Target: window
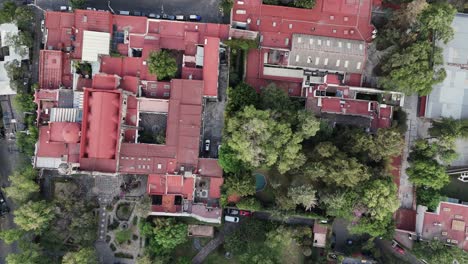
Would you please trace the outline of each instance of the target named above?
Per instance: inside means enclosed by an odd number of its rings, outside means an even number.
[[[165,97],[169,97],[170,95],[170,93],[168,92],[164,92],[163,96]]]
[[[336,62],[336,67],[339,67],[340,66],[340,62],[339,58]]]
[[[309,56],[308,55],[307,62],[307,63],[311,63],[312,62],[312,58]]]
[[[344,66],[346,69],[348,67],[349,63],[348,59],[347,61],[346,59]]]
[[[169,84],[165,84],[164,87],[164,89],[167,89],[165,90],[170,89],[170,85]]]
[[[351,43],[348,42],[347,44],[347,48],[350,49],[351,49]]]
[[[324,63],[325,66],[329,65],[328,64],[328,58],[325,58]]]
[[[320,61],[320,59],[321,58],[317,57],[315,59],[315,65],[318,65]]]
[[[292,29],[293,25],[291,24],[289,24],[289,29]]]
[[[318,39],[318,45],[321,45],[322,42],[321,39]]]
[[[276,22],[273,22],[272,26],[273,24],[273,27],[276,27]]]
[[[297,42],[297,43],[301,43],[302,42],[302,38],[300,37],[298,37]]]
[[[346,22],[350,19],[346,16],[344,18],[345,23]]]
[[[357,65],[356,69],[359,70],[361,69],[361,62],[358,62]]]
[[[338,47],[341,48],[342,48],[342,42],[340,40],[338,43]]]
[[[327,46],[330,46],[330,40],[327,40],[326,42]]]
[[[156,92],[152,92],[149,94],[153,97],[157,96],[156,95]]]
[[[156,89],[157,87],[157,83],[151,83],[150,87],[153,89]]]
[[[296,55],[295,61],[298,62],[300,57],[299,55]]]

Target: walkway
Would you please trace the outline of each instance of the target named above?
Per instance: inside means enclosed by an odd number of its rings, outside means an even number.
[[[213,251],[224,242],[225,236],[225,235],[229,234],[239,227],[240,224],[226,223],[225,223],[220,231],[209,243],[204,246],[192,260],[192,264],[201,264],[209,254]]]
[[[418,119],[417,115],[418,107],[418,96],[406,96],[405,99],[405,103],[403,108],[407,115],[407,123],[408,129],[405,135],[405,146],[403,150],[402,165],[401,170],[400,181],[399,194],[400,206],[403,208],[413,209],[414,193],[414,189],[412,184],[409,180],[409,176],[406,174],[406,170],[409,166],[407,159],[412,146],[418,137]]]

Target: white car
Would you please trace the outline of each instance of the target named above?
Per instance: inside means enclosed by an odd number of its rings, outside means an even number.
[[[227,222],[238,223],[239,221],[239,217],[237,217],[226,215],[225,217],[225,221]]]

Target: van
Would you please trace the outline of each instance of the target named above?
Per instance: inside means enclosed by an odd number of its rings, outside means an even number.
[[[201,16],[197,15],[190,15],[189,18],[189,20],[194,21],[200,21],[201,20]]]
[[[71,7],[65,6],[60,6],[60,11],[71,11]]]
[[[181,20],[181,21],[185,20],[185,16],[183,15],[176,15],[176,20]]]
[[[128,11],[119,11],[119,14],[122,15],[130,15],[130,12]]]
[[[235,217],[227,215],[225,217],[225,221],[227,222],[238,223],[239,221],[239,217]]]

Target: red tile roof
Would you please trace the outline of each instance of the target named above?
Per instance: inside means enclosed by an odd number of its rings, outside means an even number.
[[[148,193],[154,195],[154,194],[165,195],[180,195],[186,199],[193,200],[194,189],[195,179],[192,177],[185,177],[181,175],[170,175],[150,174],[148,177]]]
[[[449,243],[454,244],[463,249],[468,251],[468,227],[465,222],[468,221],[468,206],[464,205],[445,202],[440,202],[437,212],[433,213],[429,212],[425,212],[423,224],[422,237],[426,239],[432,239],[435,237],[444,242],[448,242],[448,239],[450,239]]]
[[[92,85],[94,89],[105,90],[113,90],[117,88],[119,83],[119,77],[115,75],[101,74],[97,74],[93,76]]]
[[[52,142],[77,143],[80,141],[80,131],[81,127],[80,127],[79,123],[69,122],[53,122],[49,123],[49,125],[50,130],[49,131],[49,141]]]
[[[92,89],[86,89],[84,95],[83,117],[82,130],[82,136],[80,158],[80,167],[84,170],[91,170],[111,172],[116,170],[115,166],[118,153],[116,153],[120,135],[121,95],[119,91],[100,91]]]
[[[198,160],[198,173],[203,176],[216,177],[222,177],[222,169],[216,159],[200,158]]]
[[[219,48],[220,38],[208,37],[205,40],[204,52],[203,77],[205,83],[204,86],[204,95],[207,96],[216,97],[218,89],[218,81],[219,69],[218,71],[219,63]]]
[[[262,4],[262,0],[243,0],[241,5],[235,0],[232,13],[232,21],[235,21],[248,23],[248,30],[260,31],[263,37],[262,45],[272,47],[284,48],[287,47],[285,39],[291,40],[293,33],[311,34],[315,35],[348,39],[371,41],[373,27],[370,20],[371,16],[372,0],[317,0],[314,9],[304,9]]]
[[[112,33],[112,14],[106,11],[102,11],[84,10],[77,9],[73,11],[75,16],[74,26],[81,31],[86,30],[90,31],[107,32]]]
[[[49,139],[49,127],[47,126],[42,126],[40,127],[39,128],[39,136],[36,155],[39,157],[52,157],[59,158],[67,154],[67,151],[66,144],[62,142],[50,142]]]
[[[396,225],[397,229],[413,232],[415,231],[416,225],[416,210],[401,208],[397,210],[395,218],[396,220]]]
[[[211,199],[219,199],[221,196],[221,187],[223,183],[224,179],[222,178],[210,178],[210,182],[209,197]]]
[[[62,79],[62,57],[63,53],[61,51],[49,50],[41,50],[40,53],[39,76],[39,85],[41,89],[58,89]]]

